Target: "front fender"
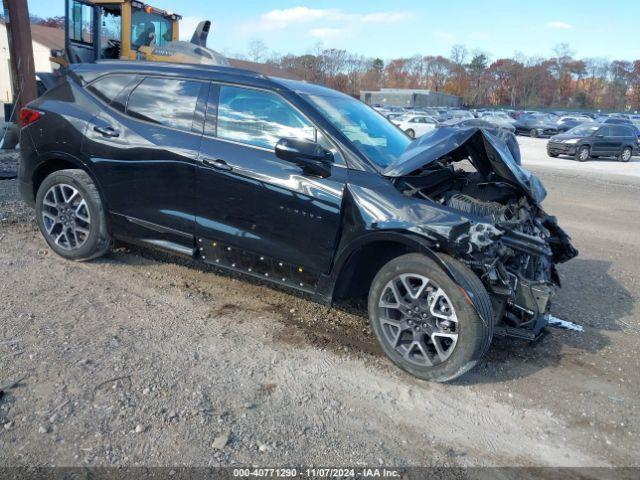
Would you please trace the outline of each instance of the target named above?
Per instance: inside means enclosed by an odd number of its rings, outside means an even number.
[[[437,247],[435,241],[409,232],[397,231],[377,231],[365,234],[348,243],[338,254],[331,273],[320,280],[319,291],[326,292],[324,296],[329,304],[333,303],[336,290],[336,285],[339,277],[351,257],[362,248],[367,245],[378,242],[391,242],[406,246],[408,251],[420,253],[429,257],[453,280],[460,289],[468,303],[474,308],[485,324],[492,320],[483,317],[482,311],[473,293],[464,280],[456,271],[452,270],[436,251]]]

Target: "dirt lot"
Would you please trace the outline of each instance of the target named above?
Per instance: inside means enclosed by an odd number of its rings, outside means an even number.
[[[102,260],[86,264],[69,263],[53,255],[36,230],[32,212],[15,201],[15,181],[0,181],[0,383],[24,379],[0,398],[0,465],[254,465],[486,465],[625,466],[640,465],[640,356],[640,274],[640,175],[625,176],[622,167],[638,172],[638,162],[625,165],[605,161],[584,165],[568,159],[547,159],[543,140],[521,139],[526,164],[542,177],[550,193],[545,205],[571,234],[582,255],[560,269],[565,286],[555,303],[555,315],[585,325],[586,333],[554,331],[537,343],[496,340],[481,367],[451,385],[420,382],[390,366],[379,351],[364,318],[356,314],[324,307],[257,283],[233,278],[188,262],[149,251],[123,248]]]

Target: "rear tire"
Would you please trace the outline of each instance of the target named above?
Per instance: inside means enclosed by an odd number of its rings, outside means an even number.
[[[534,138],[538,138],[539,137],[538,130],[536,129],[532,129],[529,131],[530,137]]]
[[[618,157],[618,160],[622,162],[629,162],[632,156],[632,149],[628,147],[625,147],[622,151]]]
[[[575,158],[579,161],[582,162],[589,160],[590,156],[590,148],[587,146],[582,146],[577,150]]]
[[[59,255],[69,260],[86,261],[99,257],[109,252],[112,246],[112,240],[108,231],[106,213],[96,185],[85,171],[76,169],[69,169],[55,172],[46,177],[38,189],[36,200],[36,216],[38,225],[49,246]]]
[[[469,293],[468,297],[462,294],[459,286],[442,268],[437,262],[422,254],[408,254],[393,259],[380,270],[373,281],[369,295],[368,307],[371,326],[384,352],[395,365],[409,373],[424,380],[443,382],[452,380],[471,370],[487,351],[492,341],[494,325],[494,315],[489,296],[479,278],[462,263],[446,255],[441,255],[442,260]],[[474,298],[474,306],[469,303],[468,298]]]

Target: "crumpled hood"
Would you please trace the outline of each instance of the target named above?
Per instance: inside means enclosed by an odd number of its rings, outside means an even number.
[[[485,176],[493,173],[503,181],[521,188],[528,197],[537,203],[541,203],[546,198],[547,192],[539,179],[529,171],[519,166],[514,154],[519,156],[519,151],[509,148],[505,142],[485,129],[474,127],[459,128],[443,127],[430,132],[411,143],[399,159],[383,171],[383,175],[394,178],[408,175],[440,159],[448,157],[451,162],[461,161],[469,158],[479,173]]]

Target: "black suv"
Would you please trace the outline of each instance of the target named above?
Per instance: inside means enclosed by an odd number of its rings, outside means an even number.
[[[527,134],[533,138],[548,137],[558,134],[557,118],[549,114],[535,113],[522,115],[514,124],[516,135],[527,135]]]
[[[452,380],[472,368],[487,350],[495,334],[534,340],[548,323],[558,323],[549,313],[551,297],[559,281],[555,265],[577,255],[567,236],[539,206],[546,193],[537,178],[518,167],[505,143],[479,128],[442,128],[415,143],[370,107],[350,97],[320,86],[274,78],[238,69],[135,62],[106,62],[72,67],[56,86],[22,111],[20,187],[23,198],[35,206],[39,228],[53,251],[70,260],[89,260],[108,253],[115,239],[151,246],[301,291],[323,302],[367,297],[370,322],[382,348],[395,364],[420,378],[441,381]],[[454,163],[469,159],[476,170],[454,168]]]
[[[566,133],[551,137],[547,145],[548,156],[555,157],[562,155],[574,156],[579,161],[584,162],[591,158],[606,157],[616,157],[619,161],[628,162],[638,151],[640,147],[640,141],[635,127],[631,125],[615,124],[586,123],[570,130]]]

